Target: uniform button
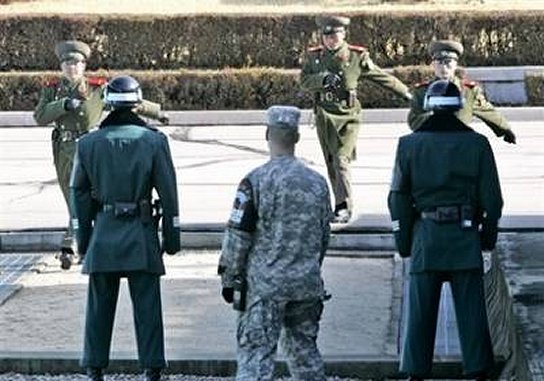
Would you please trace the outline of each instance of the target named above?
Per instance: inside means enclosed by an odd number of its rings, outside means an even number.
[[[79,113],[80,116],[83,116],[84,114],[83,110],[82,112],[81,110]]]

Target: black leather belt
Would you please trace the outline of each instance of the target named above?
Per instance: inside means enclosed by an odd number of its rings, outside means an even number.
[[[81,131],[65,130],[58,128],[54,128],[52,134],[52,140],[55,141],[74,141],[76,140],[83,135],[84,135],[89,131]]]
[[[432,211],[422,211],[420,215],[422,219],[428,219],[440,223],[460,223],[463,228],[470,228],[475,226],[474,222],[474,215],[472,207],[469,205],[456,205],[454,206],[445,206],[437,207]]]

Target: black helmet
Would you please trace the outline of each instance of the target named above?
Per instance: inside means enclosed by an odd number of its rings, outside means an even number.
[[[460,90],[456,84],[447,80],[437,80],[428,87],[425,95],[423,108],[427,111],[455,112],[462,108],[464,103]]]
[[[108,82],[105,92],[105,100],[106,104],[110,105],[114,108],[132,108],[134,107],[142,102],[142,93],[140,85],[133,77],[126,75],[122,75],[114,78]]]

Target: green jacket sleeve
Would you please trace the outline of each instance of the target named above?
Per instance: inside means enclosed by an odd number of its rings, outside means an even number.
[[[33,116],[37,124],[42,125],[46,125],[55,121],[59,118],[68,112],[64,109],[64,104],[67,98],[66,97],[56,100],[54,99],[54,95],[55,89],[46,87],[41,90],[41,92],[38,104],[35,109]]]
[[[71,216],[77,240],[78,250],[83,256],[85,255],[93,232],[93,222],[96,216],[96,205],[93,201],[91,191],[91,184],[88,175],[80,157],[79,143],[77,144],[74,160],[74,164],[70,181],[70,201],[72,206],[70,209],[75,214]]]
[[[167,138],[164,134],[157,132],[159,137],[157,150],[153,160],[153,184],[161,201],[163,212],[162,223],[163,249],[169,254],[174,254],[181,249],[179,210],[176,175],[168,143]]]
[[[323,90],[323,81],[328,73],[322,70],[320,66],[314,64],[315,59],[311,53],[308,53],[305,57],[303,61],[302,68],[300,76],[300,81],[301,87],[305,90],[313,92]]]
[[[478,85],[472,89],[474,98],[473,115],[482,120],[485,124],[489,126],[496,136],[501,136],[505,135],[506,131],[510,129],[508,122],[504,116],[497,111],[494,107],[485,97],[483,90]]]
[[[416,89],[413,93],[413,97],[410,104],[410,109],[408,115],[408,124],[411,130],[414,131],[418,129],[432,114],[432,112],[423,110],[423,108],[425,91],[419,90],[421,89]]]
[[[416,212],[411,195],[411,181],[409,171],[407,165],[403,159],[403,152],[400,140],[398,145],[390,191],[388,197],[388,206],[392,223],[392,229],[397,249],[401,257],[409,257],[411,253],[412,237],[413,226],[416,218]]]
[[[406,99],[410,99],[410,95],[409,88],[397,78],[387,73],[376,65],[374,63],[371,59],[367,50],[361,54],[361,59],[360,63],[363,77],[381,86],[382,87],[390,90],[402,97]]]

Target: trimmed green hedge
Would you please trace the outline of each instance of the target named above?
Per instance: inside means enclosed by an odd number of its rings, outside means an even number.
[[[258,69],[231,69],[219,71],[168,71],[128,72],[140,81],[145,98],[161,103],[166,110],[241,109],[263,109],[274,104],[291,104],[306,108],[312,107],[312,96],[300,89],[298,81],[299,71],[268,68]],[[60,77],[58,72],[14,73],[0,73],[0,110],[33,110],[37,102],[41,85],[49,79]],[[359,90],[360,98],[365,108],[395,107],[408,107],[407,102],[394,94],[367,81],[362,81]],[[393,74],[406,83],[415,83],[431,75],[429,67],[407,67],[396,69]],[[104,75],[111,77],[117,72],[87,73],[91,75]]]
[[[532,106],[544,106],[544,75],[528,75],[525,80],[526,86],[526,90],[528,98],[528,103]]]
[[[56,70],[59,66],[52,50],[56,41],[77,38],[88,42],[94,50],[89,63],[89,69],[177,70],[184,68],[212,69],[254,67],[296,68],[306,48],[317,43],[319,38],[312,14],[294,15],[195,15],[155,16],[101,16],[97,15],[52,17],[38,16],[0,16],[0,48],[0,71],[22,70]],[[367,46],[378,65],[385,67],[419,65],[428,62],[426,49],[429,41],[438,38],[454,38],[462,41],[467,51],[461,62],[466,66],[534,65],[544,64],[544,29],[544,12],[531,11],[509,12],[373,12],[350,14],[352,21],[349,31],[349,42]]]

